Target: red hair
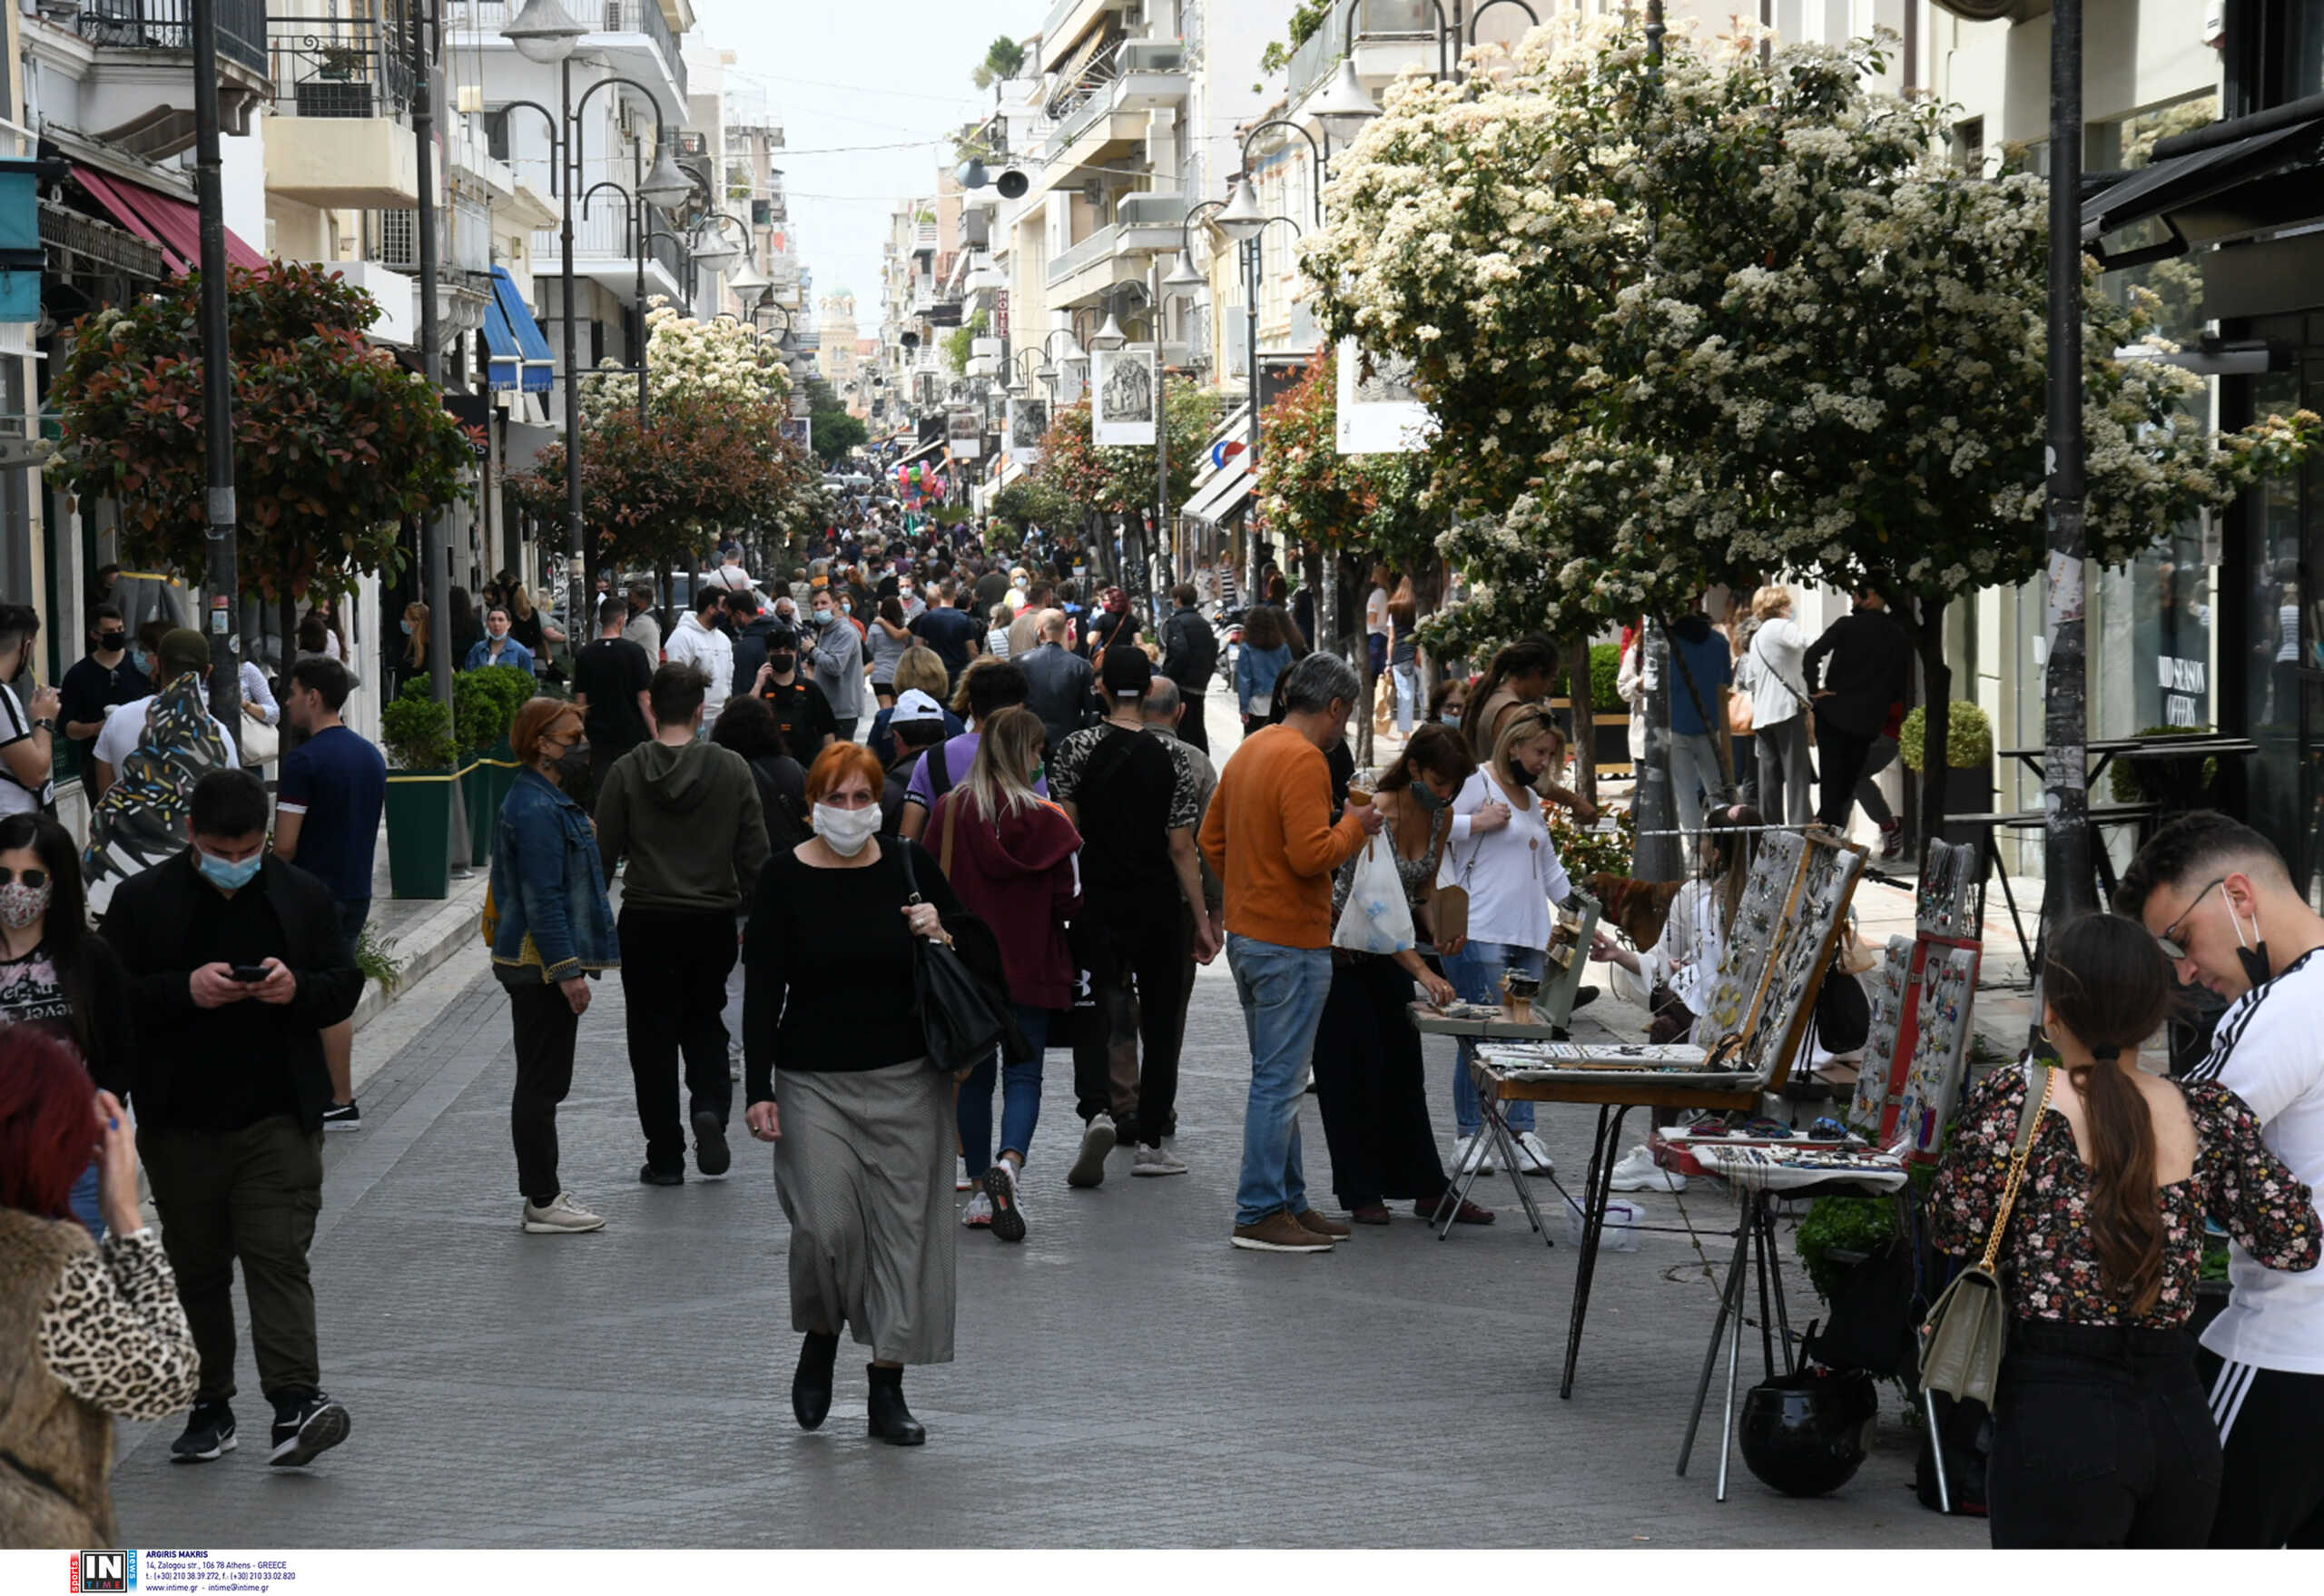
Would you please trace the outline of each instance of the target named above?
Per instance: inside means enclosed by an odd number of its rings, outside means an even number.
[[[51,1219],[67,1217],[72,1187],[98,1155],[104,1136],[94,1108],[95,1086],[73,1047],[38,1026],[19,1024],[0,1027],[0,1205]]]
[[[804,796],[810,806],[845,783],[851,777],[862,775],[876,798],[883,786],[885,773],[876,756],[864,745],[839,740],[822,751],[813,762],[806,775]]]

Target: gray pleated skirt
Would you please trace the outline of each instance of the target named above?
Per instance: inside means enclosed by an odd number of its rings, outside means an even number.
[[[956,1245],[952,1181],[956,1130],[951,1080],[920,1059],[865,1072],[778,1072],[776,1084],[782,1134],[773,1152],[779,1200],[792,1228],[788,1265],[794,1331],[847,1325],[857,1343],[872,1347],[874,1360],[913,1365],[951,1362],[954,1353]]]

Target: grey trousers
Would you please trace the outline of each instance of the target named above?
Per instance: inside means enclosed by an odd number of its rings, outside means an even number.
[[[1754,733],[1758,776],[1758,810],[1767,823],[1803,826],[1813,815],[1815,799],[1807,718],[1804,713]]]
[[[1676,823],[1690,832],[1699,831],[1709,806],[1716,802],[1726,784],[1714,734],[1671,734],[1669,763],[1673,812]]]

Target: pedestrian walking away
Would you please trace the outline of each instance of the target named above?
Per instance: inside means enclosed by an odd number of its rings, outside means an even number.
[[[271,1464],[303,1467],[350,1433],[349,1412],[321,1390],[315,1303],[308,1260],[323,1188],[322,1118],[332,1091],[320,1033],[351,1015],[363,986],[328,886],[265,850],[269,805],[263,785],[250,771],[229,767],[206,773],[193,788],[183,852],[119,886],[103,930],[122,962],[143,1036],[137,1070],[137,1138],[202,1368],[196,1401],[172,1457],[189,1463],[216,1459],[234,1440],[236,1325],[231,1286],[241,1266],[262,1393],[274,1409]]]
[[[2324,920],[2311,909],[2273,842],[2258,832],[2215,812],[2182,816],[2159,830],[2122,878],[2112,908],[2140,920],[2159,941],[2181,985],[2200,985],[2230,1002],[2217,1021],[2210,1051],[2185,1077],[2187,1083],[2224,1087],[2256,1116],[2268,1148],[2302,1187],[2324,1190]],[[2240,1237],[2229,1246],[2230,1302],[2201,1333],[2198,1368],[2222,1445],[2222,1468],[2210,1544],[2231,1548],[2324,1548],[2324,1457],[2314,1439],[2324,1418],[2324,1272],[2285,1273]]]
[[[1095,675],[1088,662],[1065,646],[1068,622],[1061,610],[1049,610],[1040,618],[1039,645],[1014,663],[1019,663],[1031,687],[1028,704],[1043,721],[1051,749],[1060,749],[1069,736],[1092,724],[1097,717]]]
[[[980,1062],[959,1089],[957,1119],[968,1177],[978,1188],[962,1217],[965,1225],[988,1227],[1001,1241],[1021,1241],[1026,1232],[1020,1181],[1039,1118],[1045,1045],[1052,1015],[1072,1005],[1076,973],[1064,930],[1080,902],[1074,857],[1083,840],[1061,807],[1037,792],[1034,780],[1046,751],[1046,734],[1038,716],[1021,706],[1004,705],[979,720],[980,734],[966,780],[938,797],[928,837],[940,869],[967,910],[982,919],[997,937],[1017,1025],[1027,1045],[1026,1056],[998,1060],[1003,1103],[998,1158],[993,1153],[994,1058]]]
[[[1159,674],[1175,684],[1187,712],[1177,727],[1179,737],[1191,747],[1206,754],[1209,750],[1205,722],[1206,696],[1218,665],[1217,632],[1197,609],[1196,590],[1190,583],[1180,583],[1171,590],[1175,609],[1160,627],[1163,654]]]
[[[604,1221],[561,1186],[556,1110],[571,1089],[579,1019],[590,1004],[590,980],[621,966],[616,932],[589,813],[563,789],[587,778],[591,756],[580,712],[572,704],[539,696],[522,706],[512,725],[511,744],[521,768],[497,819],[485,931],[495,975],[508,993],[517,1069],[509,1117],[524,1229],[528,1234],[583,1233],[602,1228]]]
[[[2008,1355],[2001,1364],[1985,1492],[1990,1535],[1994,1547],[2200,1547],[2211,1541],[2222,1471],[2221,1436],[2208,1414],[2191,1334],[2207,1215],[2233,1237],[2240,1280],[2308,1286],[2324,1241],[2311,1191],[2269,1147],[2253,1108],[2217,1080],[2177,1082],[2140,1070],[2137,1053],[2171,1010],[2172,975],[2152,936],[2123,916],[2089,913],[2050,932],[2042,972],[2043,1029],[2058,1061],[1994,1069],[1967,1092],[1928,1202],[1931,1242],[1959,1258],[2005,1254],[2002,1277],[2013,1281]]]
[[[699,738],[704,688],[702,674],[685,664],[665,664],[655,674],[650,697],[655,736],[616,763],[597,803],[596,822],[604,876],[610,880],[626,857],[618,926],[628,1054],[646,1151],[640,1181],[659,1187],[683,1184],[685,1139],[678,1111],[678,1073],[682,1059],[698,1173],[723,1177],[732,1163],[725,1131],[733,1101],[723,1012],[728,975],[737,956],[735,917],[750,901],[769,851],[757,781],[740,754]]]
[[[891,1444],[918,1445],[927,1437],[903,1398],[903,1367],[952,1360],[956,1305],[956,1247],[950,1179],[956,1132],[951,1079],[930,1067],[915,990],[914,938],[946,938],[965,912],[935,862],[913,843],[878,839],[880,769],[869,752],[851,743],[828,748],[808,771],[815,836],[762,872],[746,941],[745,1070],[750,1132],[773,1148],[776,1194],[793,1232],[787,1255],[793,1328],[803,1335],[791,1394],[801,1427],[815,1430],[829,1414],[840,1331],[871,1349],[868,1433]],[[923,902],[911,903],[900,855],[910,849]]]
[[[286,711],[304,739],[282,762],[272,852],[320,879],[332,894],[350,961],[356,960],[371,904],[374,857],[386,790],[386,764],[378,748],[342,724],[340,714],[354,686],[345,667],[329,658],[307,657],[293,664],[285,689]],[[323,1116],[326,1130],[355,1130],[361,1124],[351,1078],[352,1024],[345,1020],[325,1030],[323,1041],[333,1097]]]
[[[1911,638],[1888,613],[1883,597],[1875,590],[1859,591],[1853,611],[1829,626],[1802,655],[1802,673],[1810,688],[1821,764],[1817,822],[1833,831],[1845,832],[1876,743],[1909,691],[1912,659]],[[1900,841],[1898,824],[1892,814],[1880,823],[1884,857],[1894,857],[1890,847]]]
[[[1254,734],[1229,758],[1202,825],[1200,849],[1225,884],[1226,946],[1254,1060],[1232,1244],[1240,1248],[1281,1252],[1326,1252],[1350,1230],[1314,1211],[1306,1201],[1297,1109],[1329,984],[1332,875],[1383,827],[1382,813],[1372,804],[1351,804],[1335,823],[1330,813],[1327,750],[1344,743],[1348,718],[1361,700],[1362,684],[1352,665],[1321,652],[1300,661],[1277,685],[1285,704],[1283,722]]]

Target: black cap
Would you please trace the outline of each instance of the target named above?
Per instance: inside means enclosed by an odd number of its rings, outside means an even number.
[[[766,635],[766,646],[769,652],[786,649],[795,652],[799,642],[799,634],[789,626],[776,626]]]
[[[1100,676],[1108,696],[1119,699],[1143,699],[1151,686],[1154,675],[1153,662],[1142,649],[1128,645],[1108,649],[1102,655]]]

